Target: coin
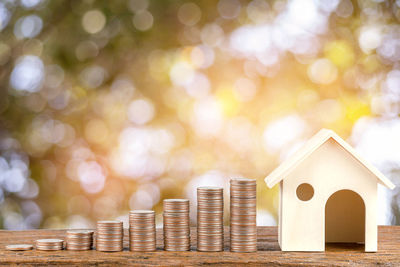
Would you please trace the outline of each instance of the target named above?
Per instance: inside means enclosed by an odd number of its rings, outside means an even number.
[[[163,202],[163,206],[164,210],[163,215],[164,249],[170,251],[186,251],[190,250],[190,222],[189,213],[190,209],[189,204],[189,200],[185,199],[165,199]]]
[[[156,251],[156,241],[155,218],[155,212],[150,210],[135,210],[129,212],[129,245],[130,251]]]
[[[60,239],[39,239],[37,240],[36,241],[36,249],[39,250],[48,250],[46,251],[55,250],[63,250],[64,240]]]
[[[10,245],[6,245],[6,250],[15,251],[24,251],[33,249],[33,245],[29,244],[14,244]]]
[[[96,229],[96,250],[101,251],[106,251],[110,252],[121,251],[123,250],[123,223],[120,221],[98,221]]]
[[[69,250],[89,250],[92,248],[93,244],[93,237],[94,231],[88,230],[68,230],[66,233],[66,249]]]
[[[230,250],[233,252],[253,252],[257,251],[257,239],[256,216],[256,180],[243,178],[233,178],[230,182]]]
[[[223,237],[224,233],[223,226],[223,211],[224,207],[223,196],[223,188],[217,187],[199,187],[197,190],[197,251],[223,251],[224,240]]]

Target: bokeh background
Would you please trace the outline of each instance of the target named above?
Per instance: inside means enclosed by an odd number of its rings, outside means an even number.
[[[229,178],[240,176],[258,179],[258,225],[277,225],[278,188],[268,189],[262,179],[285,158],[322,127],[332,128],[398,185],[400,180],[400,1],[364,0],[277,0],[273,1],[255,0],[184,1],[180,0],[82,0],[0,0],[0,227],[8,229],[93,227],[96,220],[117,218],[126,221],[130,209],[153,209],[157,211],[157,223],[161,224],[162,198],[190,198],[192,205],[192,222],[195,223],[196,186],[205,185],[222,185],[228,198]],[[391,191],[379,188],[379,224],[399,224],[399,189]]]

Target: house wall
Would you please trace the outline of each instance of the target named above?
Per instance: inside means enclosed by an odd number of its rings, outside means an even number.
[[[282,189],[280,202],[281,208],[280,243],[282,251],[323,251],[325,248],[325,206],[326,202],[331,195],[336,192],[343,189],[351,190],[359,194],[363,200],[365,205],[365,218],[366,222],[365,229],[366,234],[365,239],[365,247],[366,251],[376,251],[377,247],[377,222],[376,218],[377,186],[377,178],[372,174],[350,154],[332,139],[330,139],[298,165],[293,168],[288,176],[284,178],[281,188]],[[312,185],[314,189],[314,195],[309,201],[302,201],[297,198],[296,193],[297,186],[303,183],[308,183]]]

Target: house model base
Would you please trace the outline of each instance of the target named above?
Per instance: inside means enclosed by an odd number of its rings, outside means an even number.
[[[279,243],[282,251],[325,251],[325,243],[336,242],[364,243],[366,252],[377,252],[377,188],[379,183],[390,189],[396,187],[382,173],[359,156],[353,148],[331,130],[322,129],[291,157],[284,162],[264,180],[270,188],[279,183],[280,189],[279,222]]]

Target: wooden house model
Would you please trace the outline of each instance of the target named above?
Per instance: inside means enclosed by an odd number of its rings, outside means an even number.
[[[322,129],[302,147],[265,178],[266,185],[271,188],[279,183],[280,189],[279,220],[279,243],[282,251],[325,251],[325,243],[338,242],[364,243],[366,252],[377,252],[377,189],[379,183],[390,189],[395,188],[394,184],[372,165],[367,162],[346,142],[331,130]]]

